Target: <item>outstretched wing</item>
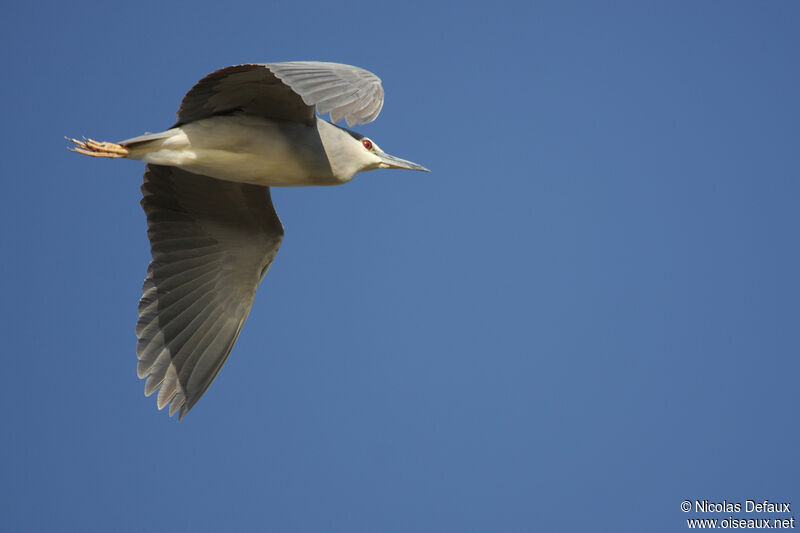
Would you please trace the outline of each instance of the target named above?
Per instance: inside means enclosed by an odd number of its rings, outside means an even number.
[[[178,112],[178,125],[229,112],[238,111],[273,119],[298,121],[310,124],[314,122],[314,107],[320,115],[330,112],[333,123],[344,118],[349,126],[371,122],[378,116],[383,104],[384,94],[380,79],[372,73],[360,68],[343,64],[323,62],[287,62],[281,63],[247,64],[223,68],[203,78],[185,95]]]
[[[228,356],[250,311],[257,287],[273,260],[283,238],[283,227],[274,209],[267,187],[223,181],[185,171],[180,168],[152,165],[147,166],[144,176],[142,206],[146,214],[152,256],[138,309],[137,336],[138,376],[147,379],[144,392],[148,396],[160,388],[157,403],[159,410],[170,403],[170,417],[180,408],[179,420],[187,413],[208,388]]]

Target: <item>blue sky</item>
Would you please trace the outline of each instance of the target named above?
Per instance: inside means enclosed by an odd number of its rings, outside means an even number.
[[[0,516],[8,531],[278,531],[282,532],[681,531],[695,514],[680,512],[683,499],[800,501],[797,410],[800,193],[798,75],[800,8],[791,2],[441,3],[200,3],[29,3],[6,11],[0,24],[4,66],[2,172],[5,185],[0,224],[4,254],[0,310],[4,366]],[[64,135],[116,140],[171,126],[181,97],[199,78],[220,67],[247,61],[324,60],[361,65],[382,77],[387,99],[378,121],[355,129],[375,139],[385,151],[432,168],[431,174],[391,171],[367,172],[343,187],[274,190],[273,198],[287,234],[233,353],[209,391],[181,423],[158,412],[135,374],[135,311],[150,254],[138,194],[143,164],[76,157],[65,149]]]

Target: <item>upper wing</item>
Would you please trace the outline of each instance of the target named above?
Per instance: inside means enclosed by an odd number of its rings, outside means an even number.
[[[330,112],[332,121],[337,122],[344,118],[349,126],[371,122],[377,117],[383,105],[384,93],[379,78],[366,70],[348,65],[324,62],[287,62],[281,63],[249,64],[226,67],[203,78],[186,94],[179,109],[177,125],[236,110],[273,119],[299,121],[311,124],[314,120],[314,106],[321,115]]]
[[[149,267],[138,309],[137,336],[138,376],[146,379],[145,394],[149,395],[160,387],[157,403],[159,409],[170,403],[170,417],[180,408],[179,420],[185,415],[208,388],[228,356],[249,313],[257,287],[272,261],[282,241],[283,228],[275,212],[267,187],[223,181],[191,173],[175,167],[148,165],[144,175],[142,207],[146,213],[153,260]]]

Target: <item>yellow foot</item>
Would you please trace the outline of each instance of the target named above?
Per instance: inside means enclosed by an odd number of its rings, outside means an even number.
[[[129,153],[128,149],[119,144],[107,142],[98,142],[91,139],[85,139],[82,141],[72,138],[68,138],[75,146],[68,148],[72,151],[94,157],[98,157],[119,158],[126,157]]]

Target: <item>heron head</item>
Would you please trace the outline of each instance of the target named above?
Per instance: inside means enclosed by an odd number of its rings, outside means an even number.
[[[430,172],[428,169],[416,163],[396,157],[386,153],[371,139],[363,135],[348,129],[337,126],[335,131],[325,129],[329,132],[324,141],[332,168],[337,176],[346,180],[352,179],[355,173],[384,168],[403,169]],[[336,149],[328,150],[332,146]]]
[[[364,136],[360,136],[358,139],[363,150],[363,155],[359,158],[364,160],[365,164],[361,171],[385,168],[403,169],[430,172],[428,169],[416,163],[396,157],[386,153],[372,140]]]

